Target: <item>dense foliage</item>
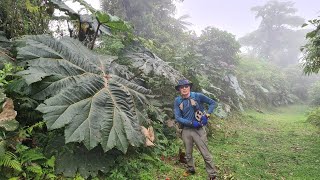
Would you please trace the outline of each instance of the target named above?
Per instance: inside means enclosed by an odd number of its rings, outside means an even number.
[[[239,86],[237,78],[235,75],[235,67],[238,63],[239,59],[237,55],[239,51],[240,46],[238,42],[236,41],[235,36],[225,31],[222,31],[216,28],[211,27],[207,27],[202,33],[197,41],[196,51],[198,57],[193,59],[194,63],[191,67],[193,67],[195,72],[198,72],[197,78],[199,78],[200,82],[199,86],[206,91],[211,92],[215,97],[213,98],[220,100],[221,103],[227,104],[226,111],[231,106],[233,110],[242,110],[241,102],[245,97],[240,86]]]
[[[253,107],[260,108],[267,105],[276,106],[285,105],[293,103],[297,99],[290,93],[288,83],[285,79],[285,74],[277,67],[267,62],[263,62],[256,59],[252,57],[243,57],[240,61],[237,71],[241,80],[241,84],[245,92],[247,99],[247,105]]]
[[[240,48],[240,44],[235,40],[235,36],[225,31],[222,31],[216,28],[212,27],[207,27],[207,28],[203,30],[198,40],[198,46],[199,52],[203,55],[207,57],[210,57],[209,62],[210,60],[211,64],[218,63],[223,64],[221,63],[226,63],[226,65],[233,65],[237,64],[237,52],[238,54]]]
[[[309,112],[308,115],[307,122],[308,122],[315,125],[316,126],[320,128],[320,107],[318,107],[314,109]]]
[[[311,96],[308,92],[310,89],[313,83],[314,83],[320,80],[320,77],[316,75],[313,75],[305,76],[302,68],[298,65],[297,65],[288,66],[288,67],[282,70],[285,76],[285,79],[288,85],[289,92],[299,98],[300,101],[298,102],[306,102],[311,98],[315,96]]]
[[[169,39],[175,35],[181,36],[180,34],[184,28],[183,23],[183,18],[177,19],[171,16],[175,13],[176,8],[174,4],[174,0],[138,0],[134,1],[124,0],[102,0],[102,9],[111,14],[116,15],[125,20],[133,24],[134,30],[138,35],[148,39],[155,39],[162,43],[166,43]]]
[[[308,40],[306,44],[300,48],[303,54],[303,60],[302,62],[303,66],[303,70],[305,74],[309,75],[313,73],[317,74],[319,72],[320,66],[320,32],[320,19],[314,19],[309,21],[302,26],[305,26],[312,25],[314,29],[308,33],[307,32],[306,39]],[[320,114],[319,107],[320,103],[319,92],[320,85],[319,87],[319,81],[316,81],[310,89],[309,92],[311,105],[316,107],[309,113],[308,117],[308,121],[318,126],[319,126],[320,123],[319,118]]]
[[[312,86],[309,91],[310,101],[310,103],[314,106],[320,106],[320,81],[316,81],[318,82],[315,82]]]
[[[306,37],[308,41],[301,49],[303,53],[303,61],[304,71],[306,74],[317,73],[319,72],[320,66],[320,19],[314,19],[308,21],[310,25],[313,25],[315,29],[308,33],[307,33]],[[305,26],[309,24],[304,24],[304,26]]]
[[[51,12],[49,8],[43,3],[46,1],[38,0],[27,0],[17,1],[5,0],[1,0],[0,15],[0,31],[4,31],[7,38],[11,38],[21,36],[27,34],[42,34],[48,31],[49,17],[52,15],[53,11]]]

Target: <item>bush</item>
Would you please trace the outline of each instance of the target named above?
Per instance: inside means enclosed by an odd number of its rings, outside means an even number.
[[[318,106],[320,105],[320,81],[318,81],[314,83],[309,91],[309,93],[310,101],[311,105]]]
[[[299,65],[293,65],[284,69],[283,71],[285,75],[286,81],[288,82],[289,88],[290,93],[291,93],[299,98],[302,102],[306,102],[309,98],[308,90],[309,90],[313,83],[320,80],[320,77],[317,75],[308,75],[308,76],[303,74],[303,71]]]
[[[320,107],[317,107],[317,108],[311,111],[308,115],[307,122],[308,122],[317,126],[318,127],[320,127]]]
[[[288,84],[286,80],[285,75],[279,68],[272,64],[261,60],[262,59],[257,59],[247,56],[241,57],[241,59],[237,68],[237,73],[240,80],[241,86],[246,96],[246,101],[248,106],[264,107],[265,105],[270,106],[278,106],[285,105],[293,103],[296,98],[290,94]]]

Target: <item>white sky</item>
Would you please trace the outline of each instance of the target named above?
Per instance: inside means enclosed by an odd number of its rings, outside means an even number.
[[[64,3],[74,10],[77,11],[80,9],[81,9],[80,3],[71,1],[69,1],[71,0],[67,1]],[[100,1],[98,0],[84,0],[94,8],[97,9],[101,9],[100,6]]]
[[[100,1],[98,0],[85,0],[86,2],[92,5],[92,7],[97,8],[95,9],[100,9]]]
[[[257,29],[261,19],[255,19],[255,15],[250,9],[254,6],[262,6],[268,2],[268,0],[184,0],[184,2],[177,4],[178,9],[177,13],[177,17],[178,17],[184,14],[189,14],[191,18],[187,20],[194,25],[189,29],[193,29],[199,34],[201,30],[208,26],[216,27],[220,29],[225,30],[233,34],[238,38],[244,36],[244,35]],[[320,14],[320,0],[277,0],[280,1],[290,1],[295,3],[293,7],[297,9],[296,15],[304,18],[307,20],[317,18]]]

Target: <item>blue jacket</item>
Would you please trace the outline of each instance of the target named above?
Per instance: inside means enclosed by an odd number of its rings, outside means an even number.
[[[212,113],[216,105],[216,102],[212,99],[208,97],[201,93],[191,92],[189,98],[181,98],[183,97],[179,96],[175,98],[174,107],[174,112],[176,121],[186,126],[190,127],[192,126],[192,122],[196,120],[195,115],[195,110],[193,106],[191,104],[189,99],[190,98],[194,99],[197,103],[197,107],[195,107],[203,112],[204,112],[204,109],[203,104],[205,103],[209,105],[207,113],[210,114]],[[179,106],[182,102],[183,104],[183,110],[180,110]]]

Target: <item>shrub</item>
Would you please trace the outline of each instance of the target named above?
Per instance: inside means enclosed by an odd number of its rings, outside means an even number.
[[[311,105],[318,106],[320,105],[320,81],[318,81],[314,83],[310,89],[309,92],[310,101]]]
[[[320,127],[320,107],[318,107],[314,109],[308,114],[307,122],[308,122],[317,126],[318,127]]]
[[[244,56],[241,59],[237,68],[237,73],[242,87],[246,96],[246,101],[248,106],[254,106],[261,107],[266,105],[269,106],[278,106],[285,105],[293,103],[295,99],[289,92],[289,87],[284,74],[279,68],[270,63],[256,59],[252,57],[248,57]]]

